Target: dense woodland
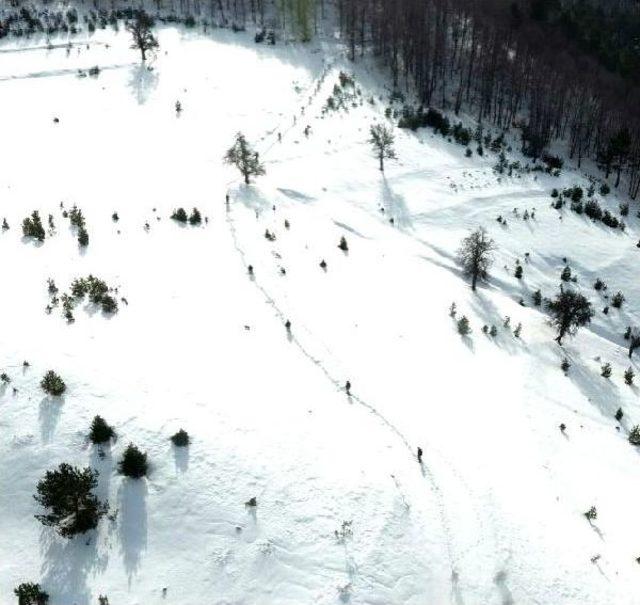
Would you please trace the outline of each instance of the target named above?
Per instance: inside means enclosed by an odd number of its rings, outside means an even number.
[[[630,195],[635,199],[640,191],[640,90],[636,84],[638,72],[627,67],[640,58],[639,4],[627,2],[588,2],[546,0],[338,0],[341,26],[349,42],[352,58],[370,48],[390,66],[396,86],[414,83],[423,105],[473,113],[479,121],[504,129],[520,128],[524,153],[536,158],[556,139],[567,140],[569,156],[581,164],[584,158],[595,159],[607,177],[614,175],[616,187],[626,174]],[[635,33],[618,27],[624,15],[627,25],[635,23],[636,46],[630,47],[626,41]],[[593,31],[597,31],[604,42],[585,45],[584,40],[592,40]],[[584,18],[585,14],[593,15],[595,20]]]
[[[188,23],[244,29],[247,25],[273,28],[309,40],[321,29],[331,15],[336,14],[352,60],[369,53],[379,56],[390,69],[395,87],[402,91],[416,90],[421,106],[473,114],[482,125],[520,132],[523,152],[535,160],[555,141],[566,142],[568,155],[581,165],[584,159],[594,160],[616,187],[622,184],[634,200],[640,193],[640,4],[635,0],[148,0],[143,4],[158,17],[186,18]],[[141,3],[122,0],[78,0],[72,5],[97,12],[104,21],[115,16],[114,10],[140,7]],[[10,18],[26,18],[28,28],[37,29],[41,20],[28,17],[29,1],[12,0],[13,8],[3,10],[0,35],[7,35],[12,25]]]

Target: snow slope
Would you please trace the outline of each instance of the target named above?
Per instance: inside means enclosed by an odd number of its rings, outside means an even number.
[[[21,581],[40,581],[54,605],[89,604],[105,593],[112,604],[195,603],[556,604],[640,603],[638,453],[627,443],[627,432],[640,418],[637,388],[625,385],[621,374],[629,365],[621,333],[639,319],[638,218],[629,218],[625,234],[549,206],[551,188],[586,182],[571,168],[560,177],[495,178],[495,156],[464,158],[464,149],[428,133],[396,132],[398,160],[382,176],[366,142],[371,122],[384,120],[384,76],[368,63],[352,66],[333,42],[283,47],[255,46],[248,35],[217,31],[205,36],[168,27],[159,31],[161,49],[150,70],[141,67],[125,33],[99,32],[70,49],[5,46],[0,73],[1,114],[0,200],[11,229],[0,236],[4,294],[0,303],[0,367],[13,378],[0,397],[0,602],[12,602],[12,589]],[[42,473],[63,461],[96,467],[100,473],[99,493],[118,513],[94,534],[67,541],[38,525],[33,492]],[[545,315],[529,303],[533,290],[554,295],[565,256],[598,311],[592,325],[559,349]],[[46,315],[48,277],[65,290],[74,278],[92,273],[103,278],[130,302],[111,318],[89,307],[76,310],[76,323],[67,326],[58,308]],[[484,224],[498,245],[492,280],[473,294],[454,260],[462,236]],[[238,129],[255,142],[268,174],[247,188],[220,160]],[[321,113],[342,68],[354,72],[363,103],[346,111]],[[130,440],[148,452],[152,471],[145,481],[126,480],[116,473],[116,462]],[[39,246],[21,238],[21,220],[34,209],[54,216],[56,233]],[[120,438],[103,459],[85,438],[93,415],[100,414],[115,426]],[[80,251],[59,204],[80,206],[86,217],[91,244]],[[605,303],[590,286],[598,275],[628,298],[621,311],[599,312]],[[61,373],[69,388],[61,399],[45,397],[38,383],[48,368]],[[168,218],[176,206],[198,207],[209,220],[201,227],[179,226]],[[471,321],[473,335],[461,339],[447,313],[452,300]],[[175,450],[167,439],[181,426],[194,438],[188,450]],[[520,340],[501,325],[505,315],[524,326]],[[536,209],[535,220],[516,219],[512,209]],[[96,79],[75,74],[95,64],[104,69]],[[614,366],[611,380],[600,377],[600,365],[607,360]],[[344,521],[352,521],[352,536],[335,539]],[[500,327],[495,340],[481,333],[483,323]],[[590,525],[582,514],[595,504],[599,517]],[[513,278],[516,257],[524,264],[524,280]],[[567,377],[558,368],[565,355],[573,364]],[[243,505],[253,495],[259,500],[255,515]],[[342,234],[350,243],[347,255],[336,247]],[[414,459],[417,445],[425,451],[422,469]],[[613,416],[620,406],[626,413],[619,426]],[[601,202],[615,210],[614,195]]]

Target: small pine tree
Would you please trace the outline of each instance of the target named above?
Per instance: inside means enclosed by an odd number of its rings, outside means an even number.
[[[455,302],[452,302],[452,303],[449,310],[449,316],[453,318],[455,318],[457,313],[457,306]]]
[[[49,597],[48,593],[42,591],[39,584],[35,583],[23,583],[14,589],[14,593],[18,598],[18,605],[45,605],[48,603]]]
[[[195,226],[201,224],[202,220],[201,215],[198,209],[194,207],[191,214],[189,218],[189,223],[193,226]]]
[[[89,439],[94,444],[100,444],[108,442],[115,438],[116,434],[113,428],[100,416],[96,415],[93,420],[90,428]]]
[[[188,217],[186,212],[184,208],[180,207],[172,213],[171,218],[177,221],[182,223],[186,223],[188,221]]]
[[[522,279],[523,275],[523,268],[521,264],[517,264],[516,267],[514,275],[517,279]]]
[[[108,294],[106,294],[101,297],[100,305],[104,313],[109,314],[115,314],[118,310],[118,303],[116,299],[112,296]]]
[[[629,435],[628,439],[631,444],[635,446],[639,446],[640,444],[640,426],[636,425],[632,429]]]
[[[612,371],[611,363],[607,362],[601,366],[601,376],[607,378],[611,377]]]
[[[592,506],[588,511],[584,513],[585,516],[589,521],[594,520],[597,518],[597,510],[595,506]]]
[[[118,466],[120,473],[128,477],[137,479],[147,475],[148,469],[147,454],[142,452],[131,442],[127,447]]]
[[[189,445],[190,439],[188,434],[185,430],[181,429],[174,434],[171,438],[172,443],[177,447],[184,447]]]
[[[618,408],[617,412],[616,410],[615,418],[618,422],[623,418],[624,414],[622,409],[620,408]]]
[[[48,394],[54,396],[60,396],[66,391],[66,385],[60,376],[56,374],[53,370],[49,370],[43,378],[40,384],[41,388]]]
[[[340,240],[340,242],[338,246],[342,251],[346,252],[349,250],[347,242],[345,237],[343,235]]]
[[[626,384],[631,386],[632,385],[634,380],[635,374],[634,370],[630,367],[624,372],[624,376],[625,382]]]
[[[533,295],[533,302],[535,306],[541,306],[542,301],[542,297],[541,290],[538,289]]]
[[[78,235],[77,239],[78,243],[81,247],[85,247],[88,245],[89,241],[89,236],[85,226],[81,226],[78,230]]]
[[[519,323],[518,324],[514,330],[514,335],[516,338],[520,338],[522,330],[522,325],[523,324]]]
[[[567,265],[566,265],[562,271],[560,276],[561,280],[565,282],[569,282],[571,280],[572,276],[571,268]]]
[[[568,373],[569,369],[570,369],[571,365],[567,358],[564,358],[561,364],[561,368],[562,370],[565,374]]]
[[[495,337],[497,336],[498,331],[496,326],[494,325],[492,325],[489,332],[490,336]]]
[[[33,210],[31,216],[24,219],[22,227],[24,236],[33,238],[41,242],[45,240],[45,231],[42,224],[41,219],[37,210]]]
[[[622,307],[623,303],[625,302],[625,298],[622,292],[618,291],[612,298],[612,299],[611,303],[613,307],[618,309]]]
[[[457,322],[457,326],[459,334],[465,336],[471,333],[471,329],[470,327],[468,318],[466,316],[462,316]]]

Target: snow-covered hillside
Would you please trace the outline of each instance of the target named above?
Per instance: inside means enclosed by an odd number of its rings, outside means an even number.
[[[639,452],[626,439],[639,418],[638,389],[622,380],[629,365],[623,332],[640,321],[639,220],[632,206],[625,233],[551,206],[550,191],[588,182],[573,168],[552,176],[496,177],[494,153],[466,158],[463,148],[427,131],[396,131],[397,161],[388,161],[383,177],[367,142],[370,124],[384,121],[389,94],[384,74],[369,63],[349,64],[334,41],[284,46],[255,45],[250,35],[218,30],[205,35],[168,27],[157,31],[161,48],[147,70],[124,32],[105,31],[48,49],[36,39],[3,45],[0,69],[0,212],[11,228],[0,234],[3,292],[0,304],[0,369],[12,379],[0,392],[0,602],[9,603],[19,582],[38,581],[56,605],[97,603],[98,595],[108,595],[110,604],[376,604],[640,604]],[[40,509],[32,496],[39,478],[63,461],[99,470],[99,498],[108,499],[111,513],[94,532],[67,541],[33,519]],[[546,314],[530,302],[536,289],[549,298],[557,292],[565,259],[597,312],[592,323],[559,348]],[[88,304],[75,309],[75,323],[67,324],[59,307],[47,314],[47,278],[65,292],[76,277],[99,275],[129,302],[109,317]],[[498,244],[490,281],[473,293],[454,259],[462,237],[482,224]],[[240,129],[260,152],[267,174],[248,187],[221,159]],[[148,478],[135,481],[117,474],[117,461],[130,441],[148,453],[151,469]],[[353,74],[361,93],[346,110],[322,112],[342,69]],[[87,442],[88,427],[97,413],[115,427],[119,439],[103,456]],[[34,210],[53,217],[56,231],[39,244],[22,237],[21,221]],[[82,249],[62,212],[77,204],[85,216],[91,243]],[[622,308],[601,313],[607,301],[591,287],[598,276],[627,298]],[[45,396],[39,381],[49,368],[63,376],[68,391],[60,398]],[[200,226],[180,225],[169,217],[179,207],[198,207],[207,221]],[[471,320],[472,335],[462,338],[448,312],[452,301]],[[168,438],[180,428],[187,429],[193,441],[187,449],[173,447]],[[619,201],[613,193],[599,202],[616,213]],[[484,324],[499,327],[495,339],[482,333]],[[605,361],[614,369],[610,379],[599,376]],[[513,277],[517,258],[523,265],[523,280]],[[590,523],[583,514],[594,505],[599,515]],[[96,64],[100,76],[77,77]],[[572,365],[566,376],[559,367],[565,356]],[[422,467],[415,458],[418,445],[425,451]],[[344,235],[349,253],[337,248]]]

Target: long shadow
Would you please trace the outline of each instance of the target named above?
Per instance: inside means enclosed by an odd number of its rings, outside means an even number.
[[[599,375],[592,369],[581,363],[581,359],[578,357],[569,358],[572,364],[572,368],[569,375],[579,389],[587,399],[597,407],[603,416],[609,420],[613,419],[619,406],[619,397],[617,393],[617,387],[610,380]]]
[[[90,464],[98,473],[98,485],[94,492],[98,498],[103,503],[108,503],[113,463],[111,448],[110,444],[104,444],[99,446],[92,446],[90,457]]]
[[[132,67],[130,73],[128,85],[140,105],[145,104],[153,91],[158,86],[159,76],[156,71],[152,71],[144,64],[140,64]]]
[[[498,589],[500,593],[501,597],[501,605],[514,605],[515,601],[514,602],[513,596],[509,588],[506,583],[507,577],[507,572],[503,570],[498,572],[494,578],[494,582]]]
[[[178,473],[184,473],[188,470],[189,462],[189,453],[190,447],[179,447],[172,445],[174,457],[175,468]]]
[[[50,528],[42,530],[40,541],[43,562],[41,567],[42,583],[48,592],[60,603],[73,603],[77,605],[89,605],[93,602],[91,598],[91,592],[87,584],[87,578],[89,574],[106,568],[108,558],[106,554],[99,555],[96,539],[97,533],[93,531],[68,539],[59,537]]]
[[[146,499],[148,490],[145,479],[128,479],[124,478],[118,492],[119,520],[118,529],[122,556],[125,569],[130,584],[140,565],[142,555],[147,546],[147,510]]]
[[[250,185],[240,184],[237,189],[234,198],[239,200],[245,207],[252,210],[257,213],[270,210],[272,206],[272,202],[264,197],[259,190]]]
[[[382,175],[381,184],[381,198],[383,207],[385,211],[385,217],[393,218],[397,226],[404,229],[413,229],[413,220],[404,198],[402,195],[393,192],[385,175]]]
[[[42,443],[50,443],[54,435],[57,424],[59,420],[64,402],[64,397],[54,397],[46,396],[41,401],[39,405],[39,418]]]

